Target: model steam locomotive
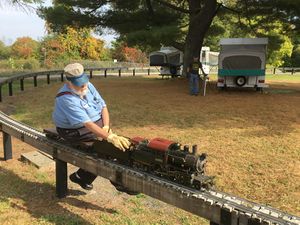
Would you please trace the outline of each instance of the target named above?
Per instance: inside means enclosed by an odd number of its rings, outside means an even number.
[[[172,141],[160,138],[156,138],[149,140],[140,137],[136,137],[131,139],[132,146],[131,144],[129,151],[123,152],[117,149],[109,143],[96,141],[93,146],[93,150],[96,151],[99,157],[113,160],[117,160],[120,164],[125,164],[132,167],[167,179],[180,184],[197,189],[206,188],[210,188],[213,184],[213,177],[205,175],[206,154],[204,153],[200,155],[197,152],[197,145],[192,145],[192,152],[189,151],[189,146],[184,146],[182,150],[180,144]]]
[[[66,143],[57,133],[55,129],[43,129],[47,137],[64,143],[83,150],[87,150],[97,154],[98,157],[115,161],[121,164],[123,164],[172,181],[183,185],[197,189],[205,188],[207,189],[213,186],[213,177],[205,175],[205,167],[207,155],[204,153],[200,155],[197,152],[197,146],[193,145],[190,153],[189,146],[184,145],[183,149],[180,144],[172,141],[160,138],[156,138],[149,140],[139,137],[137,137],[130,139],[131,143],[130,149],[125,152],[121,151],[112,144],[105,141],[96,141],[88,144],[86,143]]]

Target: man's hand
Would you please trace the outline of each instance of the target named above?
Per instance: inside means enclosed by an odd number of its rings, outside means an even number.
[[[130,142],[127,138],[111,133],[107,138],[107,141],[111,143],[116,147],[123,151],[127,151],[125,150],[128,149],[131,143]]]

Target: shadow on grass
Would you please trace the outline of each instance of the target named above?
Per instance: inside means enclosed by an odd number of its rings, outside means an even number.
[[[96,210],[108,213],[115,213],[115,210],[107,208],[100,207],[94,204],[80,200],[70,196],[63,199],[58,199],[55,195],[55,187],[47,183],[39,183],[26,180],[9,170],[0,167],[0,203],[6,203],[8,209],[25,210],[42,223],[45,222],[50,222],[56,224],[72,225],[77,224],[88,225],[92,223],[67,209],[69,207],[62,206],[62,202],[73,207]],[[76,196],[85,192],[71,190],[70,195]],[[13,215],[12,210],[6,212]],[[18,203],[23,201],[23,204]]]

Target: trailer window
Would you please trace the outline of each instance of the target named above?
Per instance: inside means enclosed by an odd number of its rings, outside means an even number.
[[[166,64],[165,60],[165,56],[163,55],[162,55],[156,54],[158,55],[154,55],[150,56],[150,66],[162,66]]]
[[[261,66],[262,62],[260,58],[256,56],[243,56],[239,55],[237,56],[231,56],[224,58],[222,63],[223,69],[261,69]]]

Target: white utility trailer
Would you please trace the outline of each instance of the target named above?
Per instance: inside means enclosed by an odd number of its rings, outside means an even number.
[[[256,90],[261,90],[267,86],[265,83],[266,52],[267,48],[268,40],[267,38],[225,38],[220,40],[220,52],[218,62],[218,78],[217,87],[221,88],[230,87],[247,87],[256,88]]]

